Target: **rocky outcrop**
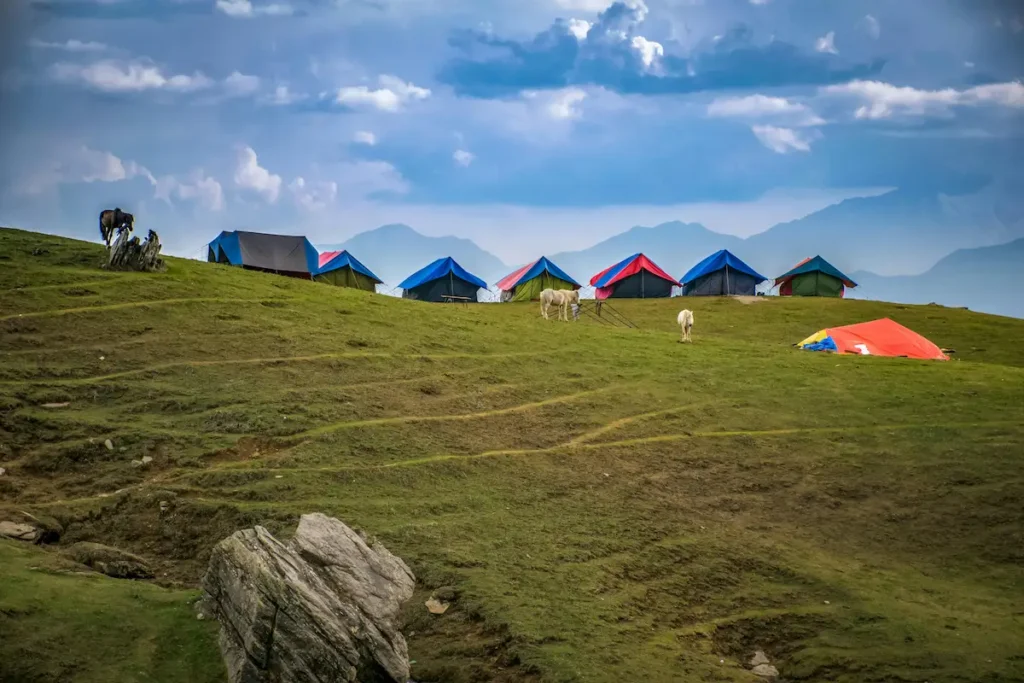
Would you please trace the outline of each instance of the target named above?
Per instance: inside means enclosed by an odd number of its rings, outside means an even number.
[[[54,520],[44,517],[37,517],[26,512],[21,512],[16,515],[19,519],[0,519],[0,536],[17,540],[40,544],[56,543],[63,532],[61,526]]]
[[[64,556],[74,561],[87,566],[96,571],[114,578],[137,579],[153,578],[153,573],[142,558],[122,550],[101,544],[88,542],[80,542],[72,545],[62,552]]]
[[[202,584],[206,595],[200,607],[220,620],[220,644],[232,683],[324,682],[407,683],[409,672],[407,645],[396,624],[400,606],[412,596],[416,579],[404,562],[378,543],[369,546],[358,534],[338,520],[319,514],[302,515],[294,538],[283,544],[261,526],[237,532],[216,546]]]

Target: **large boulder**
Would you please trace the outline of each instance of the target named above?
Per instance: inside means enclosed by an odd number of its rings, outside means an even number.
[[[416,579],[404,562],[378,543],[369,546],[357,533],[338,520],[319,514],[302,515],[294,538],[285,544],[260,527],[238,531],[215,547],[202,585],[206,595],[201,607],[220,619],[220,643],[231,683],[318,683],[323,682],[406,683],[409,676],[407,645],[396,624],[400,606],[412,596]]]
[[[63,555],[74,561],[87,566],[98,572],[114,578],[137,579],[147,579],[153,577],[153,573],[143,559],[131,553],[105,545],[89,542],[78,542],[63,551]]]

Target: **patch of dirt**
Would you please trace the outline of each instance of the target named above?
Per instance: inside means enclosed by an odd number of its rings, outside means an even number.
[[[742,304],[747,305],[764,301],[768,297],[762,296],[734,296],[732,298]]]

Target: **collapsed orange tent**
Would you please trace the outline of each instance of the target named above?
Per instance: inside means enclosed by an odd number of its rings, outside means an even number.
[[[815,351],[828,351],[853,354],[940,360],[948,360],[948,356],[944,354],[940,348],[926,338],[888,318],[846,326],[824,329],[796,344],[801,349]]]

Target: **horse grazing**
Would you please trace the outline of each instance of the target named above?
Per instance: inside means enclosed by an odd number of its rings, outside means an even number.
[[[541,312],[544,319],[549,319],[549,309],[552,304],[558,306],[558,319],[568,321],[568,310],[571,303],[579,304],[579,292],[575,290],[564,290],[545,289],[540,293]]]
[[[677,324],[679,324],[681,328],[681,337],[680,342],[692,342],[690,335],[694,321],[693,313],[689,309],[684,309],[677,315]]]
[[[111,246],[111,242],[117,232],[124,228],[130,233],[133,229],[134,218],[132,214],[124,212],[118,207],[112,210],[108,209],[101,212],[99,216],[99,227],[101,236],[108,248]]]

